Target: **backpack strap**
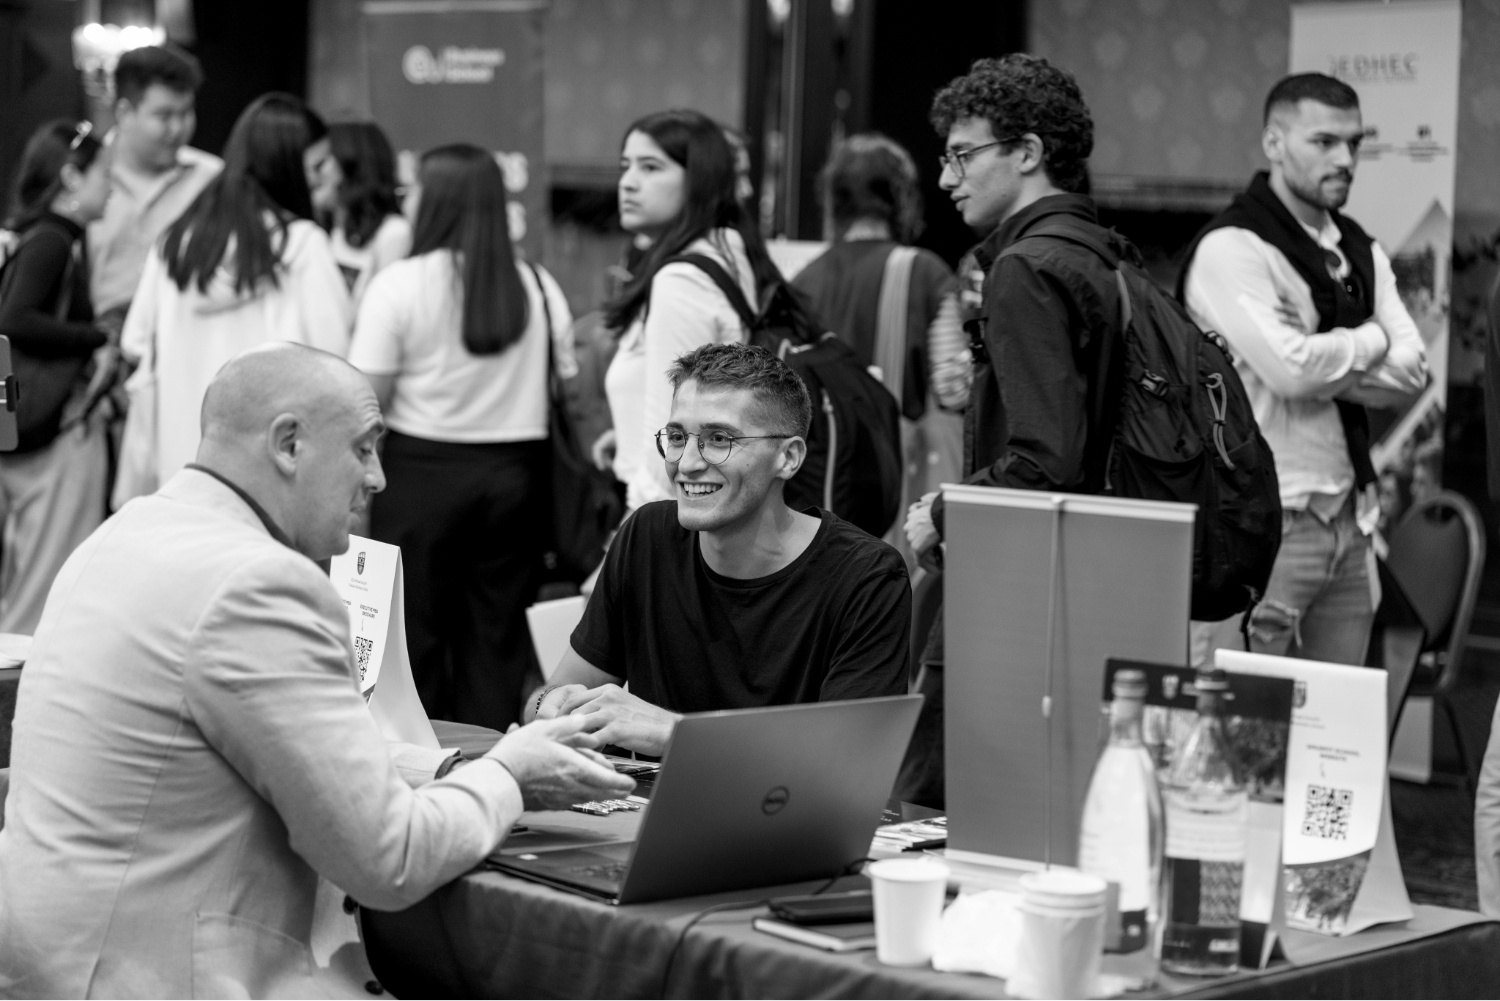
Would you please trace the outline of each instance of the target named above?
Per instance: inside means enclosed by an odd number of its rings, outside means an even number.
[[[897,245],[890,253],[885,262],[878,305],[876,339],[874,355],[875,363],[880,369],[882,382],[895,398],[900,407],[904,393],[904,372],[907,336],[907,318],[911,277],[917,252],[915,248]]]
[[[738,283],[719,262],[704,254],[688,253],[671,258],[663,264],[678,262],[687,263],[700,269],[710,277],[726,297],[739,316],[744,326],[747,340],[759,319],[757,313],[750,305]]]

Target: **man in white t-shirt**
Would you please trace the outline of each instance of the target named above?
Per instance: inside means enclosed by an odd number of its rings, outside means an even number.
[[[1342,82],[1320,73],[1287,76],[1272,89],[1266,101],[1262,146],[1271,165],[1199,237],[1182,275],[1182,298],[1197,324],[1226,337],[1276,465],[1284,514],[1282,544],[1264,599],[1252,613],[1249,638],[1257,651],[1362,665],[1379,593],[1370,539],[1378,513],[1366,407],[1391,407],[1409,400],[1427,384],[1427,369],[1422,339],[1399,296],[1392,266],[1381,246],[1339,210],[1348,198],[1364,129],[1355,91]],[[1212,629],[1205,623],[1194,628],[1194,662],[1211,657]]]

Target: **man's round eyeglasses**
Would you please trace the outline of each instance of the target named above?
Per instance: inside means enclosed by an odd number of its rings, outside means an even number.
[[[705,433],[694,433],[674,428],[665,428],[658,431],[655,436],[658,451],[667,461],[678,462],[684,454],[689,436],[696,438],[701,457],[710,464],[721,464],[728,459],[735,444],[742,441],[768,439],[784,439],[792,436],[786,435],[735,436],[722,431],[712,431]]]
[[[939,157],[940,167],[951,171],[960,182],[965,178],[967,161],[979,152],[995,147],[1018,141],[1024,136],[1013,136],[963,150],[947,150]]]

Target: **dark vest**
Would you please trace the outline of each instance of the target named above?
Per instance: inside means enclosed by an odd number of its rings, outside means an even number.
[[[1319,317],[1318,332],[1360,326],[1374,314],[1375,283],[1372,239],[1356,222],[1334,210],[1330,214],[1341,235],[1340,247],[1351,266],[1350,274],[1340,281],[1329,271],[1328,252],[1310,236],[1269,186],[1269,174],[1258,172],[1247,189],[1200,232],[1189,249],[1178,284],[1178,299],[1185,302],[1186,277],[1199,242],[1208,233],[1219,228],[1231,227],[1249,230],[1281,252],[1309,286]],[[1360,404],[1336,400],[1357,485],[1361,488],[1377,479],[1371,459],[1368,415]]]

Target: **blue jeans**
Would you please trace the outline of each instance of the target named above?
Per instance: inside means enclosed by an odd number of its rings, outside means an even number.
[[[1254,609],[1250,624],[1251,649],[1255,652],[1363,666],[1377,600],[1373,594],[1370,540],[1359,531],[1351,502],[1328,524],[1309,511],[1284,512],[1282,542],[1263,601]]]

